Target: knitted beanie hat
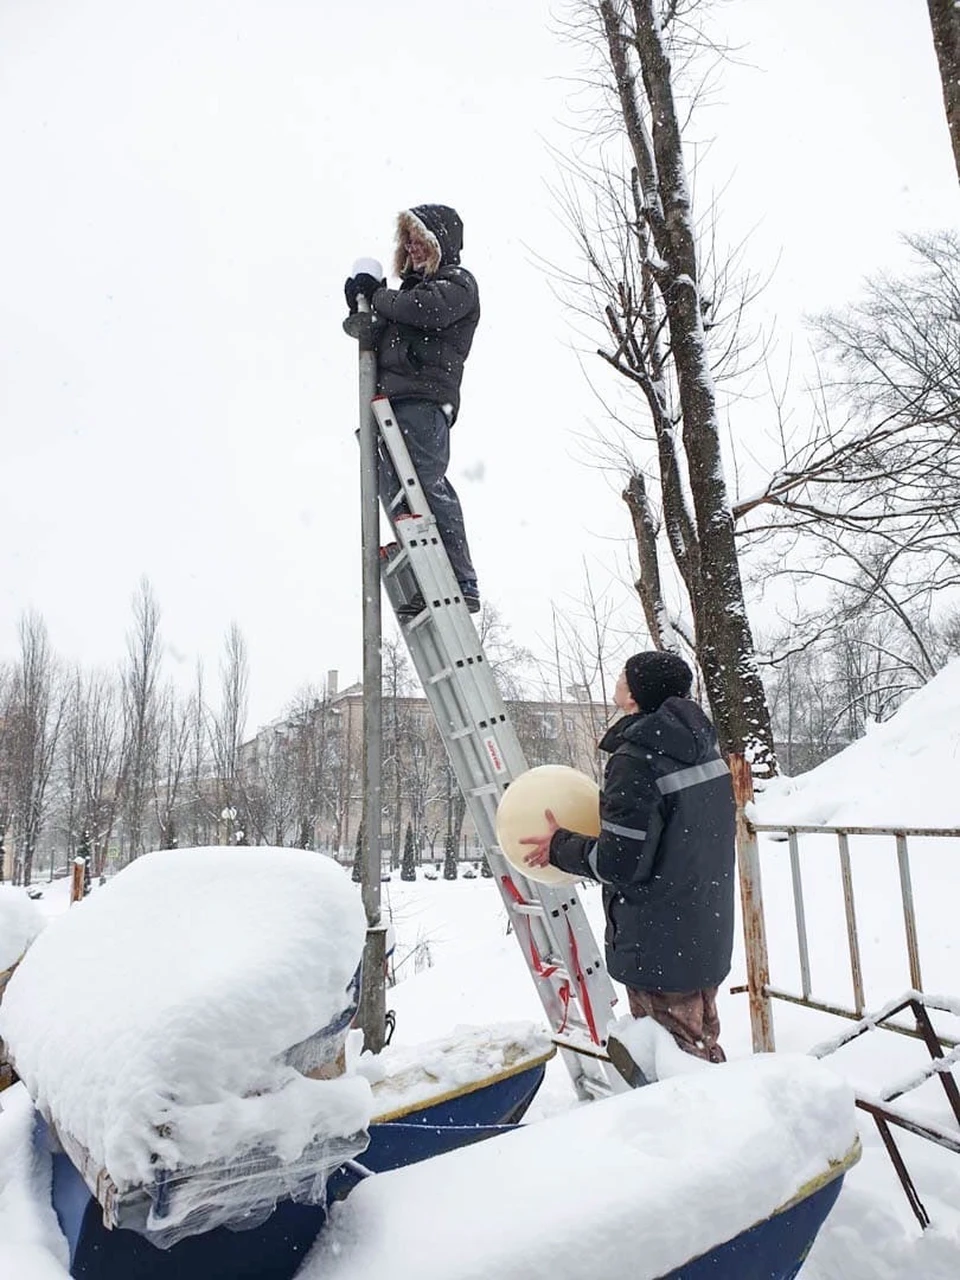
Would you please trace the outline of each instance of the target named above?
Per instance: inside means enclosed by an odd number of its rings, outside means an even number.
[[[648,713],[656,710],[670,696],[687,697],[692,686],[693,674],[688,664],[679,656],[671,652],[645,651],[634,655],[627,659],[625,666],[626,681],[631,695],[641,712]]]

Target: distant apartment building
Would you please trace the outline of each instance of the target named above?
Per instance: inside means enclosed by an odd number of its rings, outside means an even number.
[[[345,859],[352,858],[362,814],[363,772],[363,689],[360,683],[339,691],[336,672],[329,672],[324,696],[294,718],[273,722],[242,747],[240,757],[241,780],[256,830],[250,833],[254,839],[288,844],[296,826],[296,841],[327,849]],[[449,830],[458,831],[460,856],[480,858],[481,852],[469,814],[464,815],[462,802],[426,697],[416,695],[384,696],[382,707],[383,745],[381,850],[395,862],[402,851],[407,827],[411,827],[419,857],[440,860]],[[506,704],[529,766],[555,763],[569,765],[599,780],[601,764],[596,744],[610,718],[608,707],[572,693],[570,700],[518,700]]]

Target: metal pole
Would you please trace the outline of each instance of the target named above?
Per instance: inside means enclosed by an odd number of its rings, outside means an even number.
[[[372,317],[360,298],[361,310],[345,319],[343,329],[359,342],[359,418],[363,620],[363,817],[364,835],[361,888],[367,923],[360,1001],[359,1022],[364,1034],[364,1048],[376,1053],[383,1048],[385,1037],[385,928],[381,920],[381,812],[382,724],[381,689],[381,611],[379,545],[379,508],[377,426],[370,404],[376,393],[376,357]]]
[[[763,907],[758,840],[745,814],[746,805],[753,801],[753,786],[750,765],[742,755],[731,753],[729,760],[736,804],[737,849],[753,1048],[755,1052],[774,1052],[775,1048],[773,1021],[769,993],[769,967]]]
[[[911,980],[914,991],[922,992],[922,980],[920,968],[918,938],[911,879],[907,839],[905,833],[897,832],[895,837],[901,886],[901,892]]]

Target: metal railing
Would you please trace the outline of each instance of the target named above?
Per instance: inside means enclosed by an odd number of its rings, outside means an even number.
[[[749,994],[752,1038],[755,1053],[776,1050],[771,1005],[774,998],[851,1020],[858,1025],[839,1036],[810,1050],[815,1057],[825,1057],[872,1029],[888,1030],[923,1041],[931,1058],[928,1065],[908,1079],[883,1090],[878,1096],[856,1096],[857,1106],[873,1117],[911,1206],[922,1228],[931,1222],[889,1129],[892,1124],[960,1154],[960,1134],[906,1115],[888,1105],[934,1076],[939,1077],[960,1132],[960,1091],[951,1072],[960,1064],[960,1043],[935,1031],[927,1009],[933,1009],[960,1017],[960,1001],[923,995],[919,937],[910,864],[910,838],[944,838],[960,840],[960,828],[814,825],[750,822],[745,809],[754,797],[748,763],[735,755],[730,761],[737,803],[738,860],[747,972],[747,986],[732,989]],[[864,979],[849,843],[851,836],[891,838],[895,843],[906,952],[912,990],[870,1015],[865,1010]],[[799,836],[807,834],[836,836],[853,1001],[850,1007],[813,996],[810,956]],[[759,832],[787,837],[801,992],[790,992],[771,984],[760,869]],[[912,1027],[896,1020],[896,1015],[909,1010],[914,1018]]]
[[[909,839],[914,838],[950,838],[960,841],[960,828],[807,825],[782,823],[754,823],[744,817],[741,824],[740,869],[742,898],[757,903],[762,914],[758,833],[778,834],[787,837],[801,988],[800,995],[771,984],[764,929],[760,936],[755,928],[746,932],[747,991],[751,994],[751,1022],[755,1051],[771,1051],[775,1048],[770,1001],[778,999],[859,1022],[865,1014],[864,980],[849,843],[851,836],[883,837],[894,840],[904,927],[904,942],[912,990],[921,994],[923,987],[919,939],[911,873]],[[800,835],[835,835],[840,869],[853,1001],[851,1007],[813,997],[809,946],[799,839]],[[912,1038],[925,1039],[920,1031],[884,1016],[876,1025]],[[941,1046],[952,1049],[959,1042],[941,1034],[937,1038]]]

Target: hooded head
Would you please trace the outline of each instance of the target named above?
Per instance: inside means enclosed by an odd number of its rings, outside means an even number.
[[[692,685],[693,674],[688,664],[679,656],[670,652],[646,651],[634,655],[627,659],[624,671],[627,687],[640,712],[645,713],[655,712],[668,697],[687,697]]]
[[[414,271],[422,271],[423,276],[432,276],[442,266],[458,265],[463,242],[463,225],[456,211],[446,205],[419,205],[398,214],[396,231],[397,243],[394,265],[395,274],[402,278]],[[414,265],[409,249],[411,241],[422,247],[423,265]]]

